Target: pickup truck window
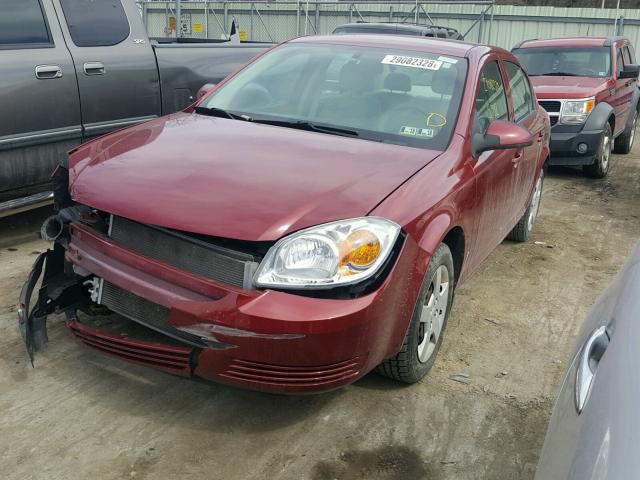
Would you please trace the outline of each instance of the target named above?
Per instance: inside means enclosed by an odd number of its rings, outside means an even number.
[[[524,48],[516,49],[512,52],[517,56],[521,64],[529,76],[570,76],[593,77],[609,77],[611,73],[611,52],[609,47],[554,47],[552,48]]]
[[[0,48],[6,48],[13,45],[18,46],[43,44],[47,45],[50,44],[50,37],[40,2],[39,0],[18,0],[16,1],[2,1],[0,4]]]
[[[527,77],[519,66],[506,60],[504,64],[507,72],[512,98],[515,115],[515,121],[520,122],[531,114],[534,110],[532,101],[533,97],[532,91]]]
[[[121,42],[129,36],[130,29],[127,17],[120,0],[60,0],[73,43],[79,47],[112,46]]]
[[[476,112],[474,118],[473,126],[474,132],[483,133],[491,122],[495,120],[506,120],[508,116],[507,99],[505,93],[504,85],[497,61],[491,61],[484,66],[479,81],[478,90],[475,102]]]
[[[400,51],[393,47],[382,48],[342,45],[305,45],[287,44],[272,50],[230,79],[196,109],[196,113],[227,117],[235,119],[354,137],[364,139],[443,151],[447,147],[456,121],[467,72],[467,60],[456,57],[446,57],[423,51]]]

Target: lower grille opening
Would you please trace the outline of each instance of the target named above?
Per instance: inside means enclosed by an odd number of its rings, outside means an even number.
[[[138,296],[107,281],[103,281],[101,293],[100,303],[113,312],[116,313],[176,340],[197,347],[204,347],[205,345],[199,337],[176,329],[168,324],[169,309]]]

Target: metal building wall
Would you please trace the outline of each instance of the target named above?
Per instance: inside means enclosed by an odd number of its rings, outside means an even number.
[[[260,2],[192,2],[182,1],[181,6],[182,13],[188,16],[191,24],[199,23],[204,25],[200,32],[192,31],[184,36],[219,39],[228,31],[232,16],[239,21],[241,31],[246,32],[248,40],[261,41],[282,41],[299,35],[319,33],[329,33],[338,25],[352,21],[416,21],[415,7],[418,3],[418,22],[425,24],[433,23],[453,27],[465,34],[470,41],[494,44],[508,49],[521,40],[533,38],[545,38],[569,35],[612,35],[616,30],[616,19],[622,17],[622,26],[617,26],[636,46],[640,46],[640,10],[634,9],[562,8],[554,7],[529,7],[502,5],[491,6],[489,1],[482,4],[440,4],[408,2],[328,2],[282,1]],[[155,37],[172,36],[176,33],[167,34],[166,29],[169,17],[174,15],[175,2],[137,0],[143,7],[143,14],[150,36]],[[484,11],[483,21],[477,21]]]

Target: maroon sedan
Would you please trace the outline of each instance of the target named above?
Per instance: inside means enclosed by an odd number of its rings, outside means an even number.
[[[505,237],[524,242],[532,230],[540,200],[549,140],[549,117],[537,104],[528,79],[511,53],[500,49],[452,41],[397,36],[354,35],[298,38],[272,49],[230,77],[186,111],[118,131],[72,150],[67,168],[59,167],[53,177],[58,213],[43,224],[43,236],[54,242],[54,248],[39,257],[20,297],[19,322],[30,356],[46,341],[45,321],[50,312],[65,312],[72,335],[90,348],[169,372],[266,391],[296,393],[329,390],[354,381],[373,369],[402,382],[415,383],[431,369],[440,346],[457,285],[464,281]],[[32,308],[29,299],[44,268],[43,285]]]

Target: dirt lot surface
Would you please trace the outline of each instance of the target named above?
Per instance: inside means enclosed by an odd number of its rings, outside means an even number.
[[[640,235],[640,147],[634,155],[614,157],[610,177],[597,182],[570,170],[552,172],[546,183],[540,215],[532,241],[524,244],[503,243],[469,282],[459,289],[441,353],[431,374],[417,386],[401,386],[371,373],[355,384],[326,395],[300,397],[273,396],[184,380],[116,360],[86,349],[73,342],[59,318],[50,320],[50,343],[36,359],[35,369],[29,364],[16,326],[15,305],[18,291],[36,255],[47,246],[35,236],[46,210],[0,220],[0,470],[3,479],[265,479],[349,480],[354,479],[532,479],[553,401],[580,322],[598,294],[605,288]]]

